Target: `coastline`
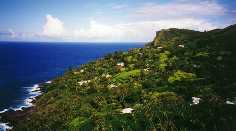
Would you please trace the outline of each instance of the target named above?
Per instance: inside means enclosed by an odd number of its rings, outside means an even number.
[[[25,94],[20,100],[20,103],[12,106],[8,106],[5,110],[3,107],[1,111],[0,109],[0,131],[1,131],[5,128],[9,129],[15,125],[15,121],[16,123],[22,120],[20,119],[25,116],[26,117],[32,113],[29,112],[35,112],[35,105],[38,98],[46,91],[44,87],[48,84],[52,84],[50,83],[54,80],[50,81],[42,81],[42,83],[37,84],[33,85],[35,83],[32,83],[32,86],[30,85],[32,87],[21,87],[25,92],[26,96]],[[112,52],[124,50],[124,51],[134,47],[135,48],[143,47],[144,46],[140,44],[138,47],[135,43],[135,47],[133,44],[127,44],[129,45],[120,47],[120,45],[111,46],[107,46],[110,48],[103,48],[104,47],[106,46],[100,46],[102,47],[103,51],[95,52],[95,54],[90,56],[90,55],[85,53],[85,54],[82,55],[86,55],[85,59],[79,60],[80,61],[76,64],[75,62],[74,64],[72,63],[71,65],[77,66],[84,63],[84,64],[89,62],[90,61],[95,60],[102,57],[107,54],[111,53]],[[81,51],[84,50],[83,48],[87,49],[87,46],[83,46],[82,50]],[[92,51],[98,47],[96,46],[93,47],[95,48],[91,48]],[[81,56],[74,55],[72,54],[73,57],[79,57]],[[78,46],[80,51],[81,46]],[[51,80],[49,79],[51,78],[47,79],[45,80]],[[65,71],[67,69],[66,67]]]
[[[27,91],[29,96],[27,96],[24,100],[23,104],[19,105],[13,108],[11,107],[7,108],[9,109],[5,109],[1,111],[0,112],[0,131],[2,131],[11,130],[14,126],[13,124],[12,126],[12,121],[16,120],[20,120],[21,117],[25,116],[29,113],[35,110],[34,109],[34,108],[36,101],[45,91],[43,88],[45,84],[51,84],[52,82],[53,81],[48,81],[43,83],[37,84],[32,85],[34,86],[28,87],[22,87],[25,88]]]

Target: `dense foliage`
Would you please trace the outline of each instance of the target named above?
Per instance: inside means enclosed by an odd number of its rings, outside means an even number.
[[[34,112],[32,112],[20,120],[12,120],[15,130],[20,130],[29,131],[36,130],[40,131],[53,130],[105,130],[118,130],[149,130],[172,131],[180,130],[183,131],[197,131],[201,130],[206,131],[219,131],[236,130],[236,105],[234,105],[236,93],[236,26],[231,26],[221,30],[215,30],[207,32],[200,32],[188,30],[175,29],[163,30],[158,32],[153,42],[149,43],[143,48],[132,49],[126,52],[116,52],[107,55],[103,58],[81,66],[75,69],[71,69],[62,76],[56,79],[50,84],[45,85],[46,92],[37,100]],[[200,98],[199,103],[193,103],[192,97]],[[130,108],[134,110],[127,113],[121,111],[126,108]]]

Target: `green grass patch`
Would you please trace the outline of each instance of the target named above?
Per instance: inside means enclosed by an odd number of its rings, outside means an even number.
[[[139,69],[134,69],[136,70],[126,71],[122,72],[114,76],[112,80],[114,82],[123,82],[129,79],[129,78],[134,77],[140,76],[141,70]]]

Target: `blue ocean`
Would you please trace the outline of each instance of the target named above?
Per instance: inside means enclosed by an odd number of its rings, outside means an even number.
[[[58,76],[63,75],[63,73],[71,67],[77,67],[83,64],[97,59],[103,56],[108,53],[111,53],[115,51],[124,51],[130,49],[130,48],[143,47],[145,43],[61,43],[51,43],[29,42],[0,42],[0,111],[11,108],[13,109],[24,105],[26,99],[32,95],[29,91],[30,88],[37,86],[37,84],[46,82],[51,80]]]

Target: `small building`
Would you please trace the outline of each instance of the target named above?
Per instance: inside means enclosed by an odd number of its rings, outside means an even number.
[[[116,88],[117,86],[118,85],[111,84],[107,87],[112,88]]]
[[[129,108],[125,108],[120,111],[124,114],[128,114],[133,112],[132,111],[135,109]]]
[[[181,44],[179,45],[177,46],[179,47],[184,48],[185,46]]]
[[[151,68],[147,68],[143,70],[146,72],[148,72],[150,69]]]
[[[192,101],[194,105],[199,104],[201,99],[201,98],[196,97],[192,97]]]
[[[226,101],[226,104],[234,105],[235,103],[230,101]]]
[[[102,77],[109,78],[113,77],[112,76],[108,74],[102,74]]]
[[[117,66],[120,67],[124,67],[124,62],[121,62],[117,63]]]
[[[80,81],[77,83],[81,86],[84,84],[86,84],[90,82],[92,80],[89,80],[85,81]]]
[[[113,77],[112,76],[108,74],[104,77],[109,78]]]

